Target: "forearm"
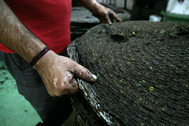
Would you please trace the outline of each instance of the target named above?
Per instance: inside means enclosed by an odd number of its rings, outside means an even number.
[[[42,50],[46,45],[43,43],[34,35],[23,25],[11,10],[3,0],[0,0],[0,42],[2,43],[9,48],[17,53],[22,57],[28,62],[30,62],[36,54]]]
[[[95,12],[95,10],[100,4],[95,0],[78,0],[84,7],[88,9],[92,12]]]

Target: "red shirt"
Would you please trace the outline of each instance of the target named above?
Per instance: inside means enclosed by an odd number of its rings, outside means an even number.
[[[52,50],[56,52],[57,53],[63,53],[70,42],[70,27],[71,7],[71,0],[5,0],[8,5],[23,24],[34,34],[44,43]],[[14,52],[10,50],[0,43],[0,51],[6,52],[8,53],[12,53]]]

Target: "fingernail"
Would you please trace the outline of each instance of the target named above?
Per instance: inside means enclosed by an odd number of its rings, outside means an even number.
[[[98,80],[97,79],[97,76],[93,74],[91,75],[93,76],[91,76],[94,81]]]

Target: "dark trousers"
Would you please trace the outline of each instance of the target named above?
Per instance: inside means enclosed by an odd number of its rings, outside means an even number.
[[[43,121],[44,126],[59,126],[65,121],[72,111],[72,108],[69,96],[53,97],[50,96],[47,91],[39,75],[36,70],[31,67],[25,60],[18,55],[16,54],[12,54],[0,52],[0,55],[2,58],[9,71],[16,81],[18,90],[20,94],[21,94],[28,100],[38,113]]]

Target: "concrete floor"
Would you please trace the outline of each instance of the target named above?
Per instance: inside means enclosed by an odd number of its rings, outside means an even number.
[[[3,126],[34,126],[39,122],[41,121],[40,118],[37,113],[33,108],[28,101],[24,100],[26,99],[18,93],[15,80],[13,78],[10,74],[5,68],[4,70],[4,65],[2,60],[0,60],[0,125]]]
[[[0,58],[0,126],[35,126],[38,122],[42,121],[41,120],[37,113],[30,104],[23,96],[18,93],[15,80],[13,78],[7,70],[4,65],[3,61]],[[74,120],[74,114],[72,114],[72,116],[67,120],[63,126],[73,126],[75,125]]]

